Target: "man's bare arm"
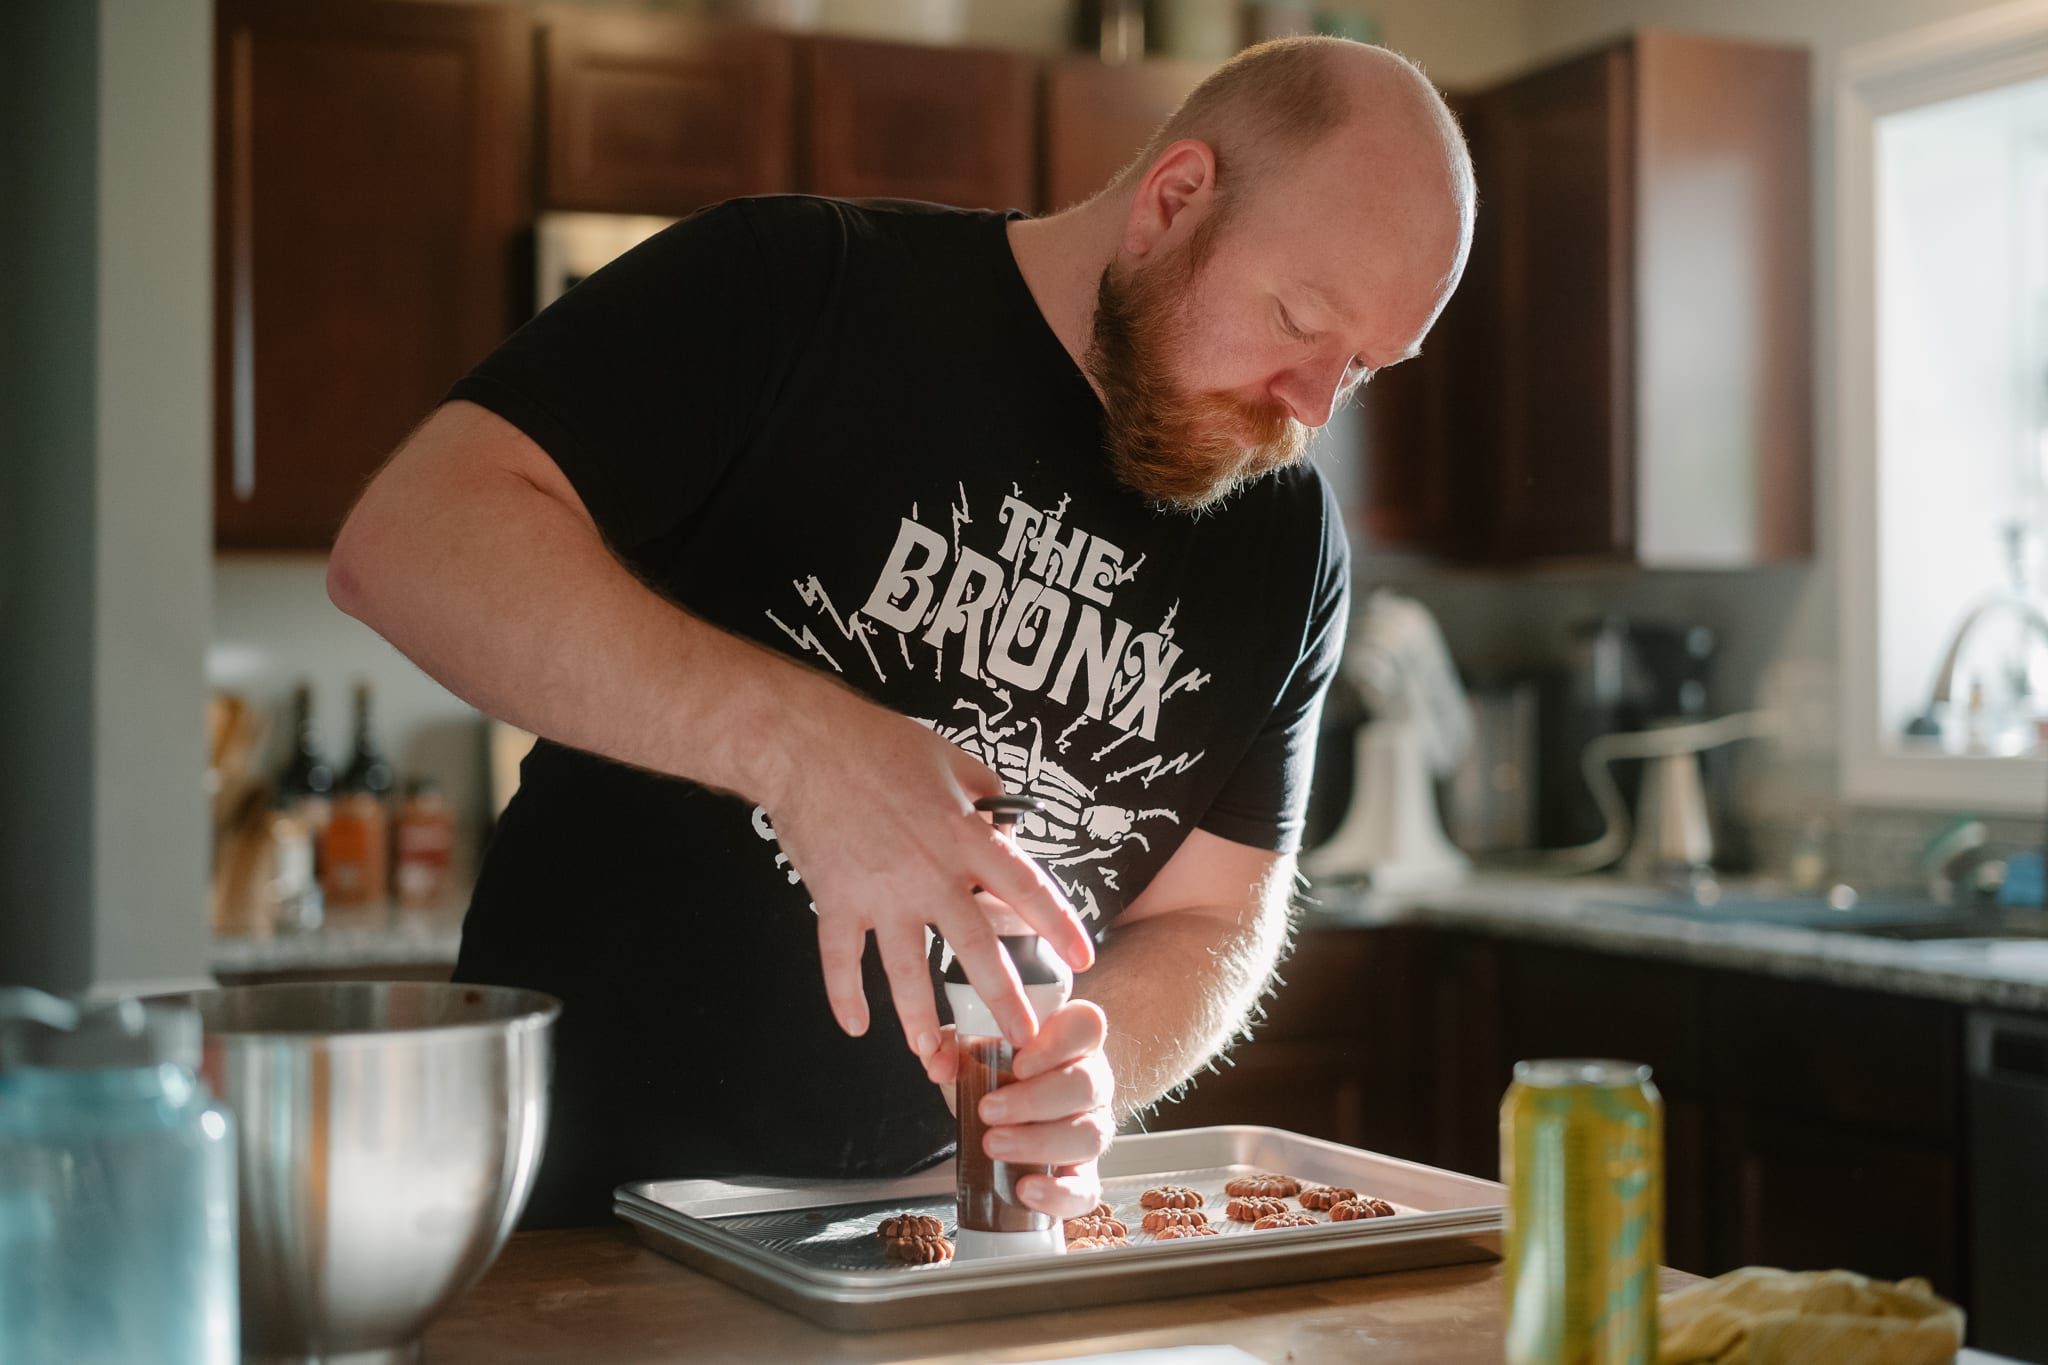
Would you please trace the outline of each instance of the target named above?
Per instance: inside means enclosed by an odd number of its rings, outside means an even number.
[[[1029,1006],[971,891],[980,884],[1016,908],[1077,968],[1092,960],[1092,945],[1049,876],[972,812],[973,800],[1002,790],[994,772],[930,732],[802,665],[711,626],[664,599],[615,560],[569,480],[542,450],[510,424],[474,404],[450,403],[430,417],[371,483],[343,528],[329,563],[329,595],[456,694],[484,711],[562,743],[735,793],[766,807],[782,846],[816,901],[827,994],[844,1029],[859,1035],[870,1022],[859,970],[867,932],[874,932],[908,1044],[936,1048],[939,1028],[926,962],[924,924],[938,926],[1013,1039],[1030,1036]]]
[[[789,781],[788,757],[771,745],[747,742],[778,712],[812,713],[831,704],[829,683],[772,654],[705,626],[651,592],[614,559],[564,473],[521,434],[485,409],[457,402],[436,411],[368,487],[339,534],[328,564],[329,595],[341,609],[364,621],[445,686],[484,712],[575,747],[664,773],[688,773],[703,783],[759,800]]]
[[[1223,1050],[1251,1014],[1272,975],[1286,939],[1294,857],[1257,849],[1196,830],[1116,923],[1094,967],[1077,982],[1076,994],[1101,1006],[1109,1024],[1106,1050],[1115,1078],[1115,1114],[1122,1121],[1157,1103]]]

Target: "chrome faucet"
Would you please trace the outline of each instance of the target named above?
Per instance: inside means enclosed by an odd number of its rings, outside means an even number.
[[[1921,714],[1907,724],[1907,736],[1942,739],[1945,735],[1952,710],[1956,670],[1965,645],[1979,624],[1993,615],[2010,614],[2044,644],[2048,644],[2048,616],[2025,598],[2009,591],[1999,593],[1980,601],[1961,620],[1942,659],[1928,703]]]

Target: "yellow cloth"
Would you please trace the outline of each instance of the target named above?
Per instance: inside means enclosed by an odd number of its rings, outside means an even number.
[[[1799,1272],[1750,1266],[1670,1294],[1660,1302],[1660,1365],[1948,1365],[1963,1344],[1963,1311],[1935,1295],[1923,1278],[1881,1283],[1847,1271]]]

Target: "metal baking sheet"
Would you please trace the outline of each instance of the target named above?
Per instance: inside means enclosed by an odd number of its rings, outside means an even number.
[[[1131,1228],[1132,1246],[1085,1252],[912,1267],[887,1263],[874,1230],[879,1218],[898,1211],[934,1214],[953,1232],[954,1169],[950,1162],[902,1180],[851,1182],[644,1181],[619,1187],[613,1207],[649,1247],[833,1329],[870,1330],[1159,1298],[1498,1259],[1501,1244],[1502,1188],[1498,1185],[1282,1130],[1241,1124],[1120,1137],[1100,1163],[1105,1199]],[[1313,1183],[1347,1186],[1394,1204],[1394,1217],[1257,1232],[1223,1218],[1225,1182],[1254,1170],[1279,1172]],[[1164,1182],[1202,1190],[1220,1236],[1159,1242],[1140,1228],[1139,1193]]]

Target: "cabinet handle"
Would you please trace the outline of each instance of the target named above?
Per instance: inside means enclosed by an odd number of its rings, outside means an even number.
[[[230,79],[231,139],[229,196],[231,272],[231,377],[232,489],[237,500],[250,501],[255,491],[254,409],[253,216],[252,41],[248,30],[234,31],[230,45]]]
[[[2038,1082],[2048,1081],[2048,1040],[2002,1031],[1992,1034],[1989,1075]]]
[[[1969,1019],[1968,1070],[1973,1079],[2002,1081],[2037,1089],[2048,1089],[2048,1021],[1978,1013]]]

